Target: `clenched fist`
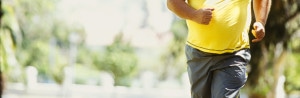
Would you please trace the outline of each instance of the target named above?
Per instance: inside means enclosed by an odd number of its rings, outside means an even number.
[[[204,8],[197,10],[193,13],[193,18],[192,16],[191,20],[200,24],[208,25],[212,18],[212,13],[214,9],[215,8]]]
[[[254,36],[256,38],[251,41],[253,42],[258,42],[262,40],[264,38],[265,34],[265,28],[263,24],[259,22],[255,22],[253,25],[254,30],[253,28],[252,33]]]

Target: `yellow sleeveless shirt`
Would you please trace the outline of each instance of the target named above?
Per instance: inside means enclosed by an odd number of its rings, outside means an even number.
[[[192,7],[196,9],[205,8],[214,8],[213,15],[212,19],[208,25],[199,24],[190,20],[186,20],[189,29],[188,33],[187,44],[195,48],[205,52],[212,53],[220,54],[225,53],[231,53],[238,50],[245,48],[250,48],[248,34],[249,27],[251,23],[251,0],[188,0],[188,4]]]

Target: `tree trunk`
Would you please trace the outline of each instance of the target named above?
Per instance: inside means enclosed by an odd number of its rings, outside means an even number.
[[[251,94],[247,97],[250,98],[264,98],[266,97],[256,94]]]
[[[3,76],[1,75],[3,75],[1,71],[0,72],[0,98],[2,98],[2,96],[4,88],[4,83]]]
[[[278,48],[282,47],[281,48],[284,46],[278,46],[280,47],[276,47],[275,53],[276,52],[280,53],[277,57],[275,56],[273,67],[274,81],[272,85],[272,91],[268,94],[270,95],[269,98],[283,98],[285,97],[284,86],[283,88],[284,82],[283,84],[284,80],[284,74],[283,76],[284,67],[287,55],[287,51],[286,49],[282,50]]]

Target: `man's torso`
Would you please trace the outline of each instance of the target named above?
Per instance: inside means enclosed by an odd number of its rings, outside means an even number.
[[[245,48],[249,48],[248,28],[251,22],[251,3],[250,5],[251,0],[188,0],[188,4],[192,7],[196,9],[205,8],[214,8],[212,20],[210,21],[209,25],[204,25],[188,20],[187,19],[187,24],[189,29],[189,33],[187,43],[188,44],[193,47],[205,52],[221,54],[224,53],[233,52]]]

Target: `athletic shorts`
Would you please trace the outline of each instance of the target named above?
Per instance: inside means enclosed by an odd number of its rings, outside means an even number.
[[[187,44],[185,50],[186,54],[188,67],[187,68],[188,73],[191,86],[191,97],[194,98],[239,98],[239,92],[246,82],[247,78],[247,74],[246,69],[247,65],[251,58],[250,51],[249,49],[244,49],[237,51],[233,53],[218,54],[208,53],[203,52],[188,45]]]

